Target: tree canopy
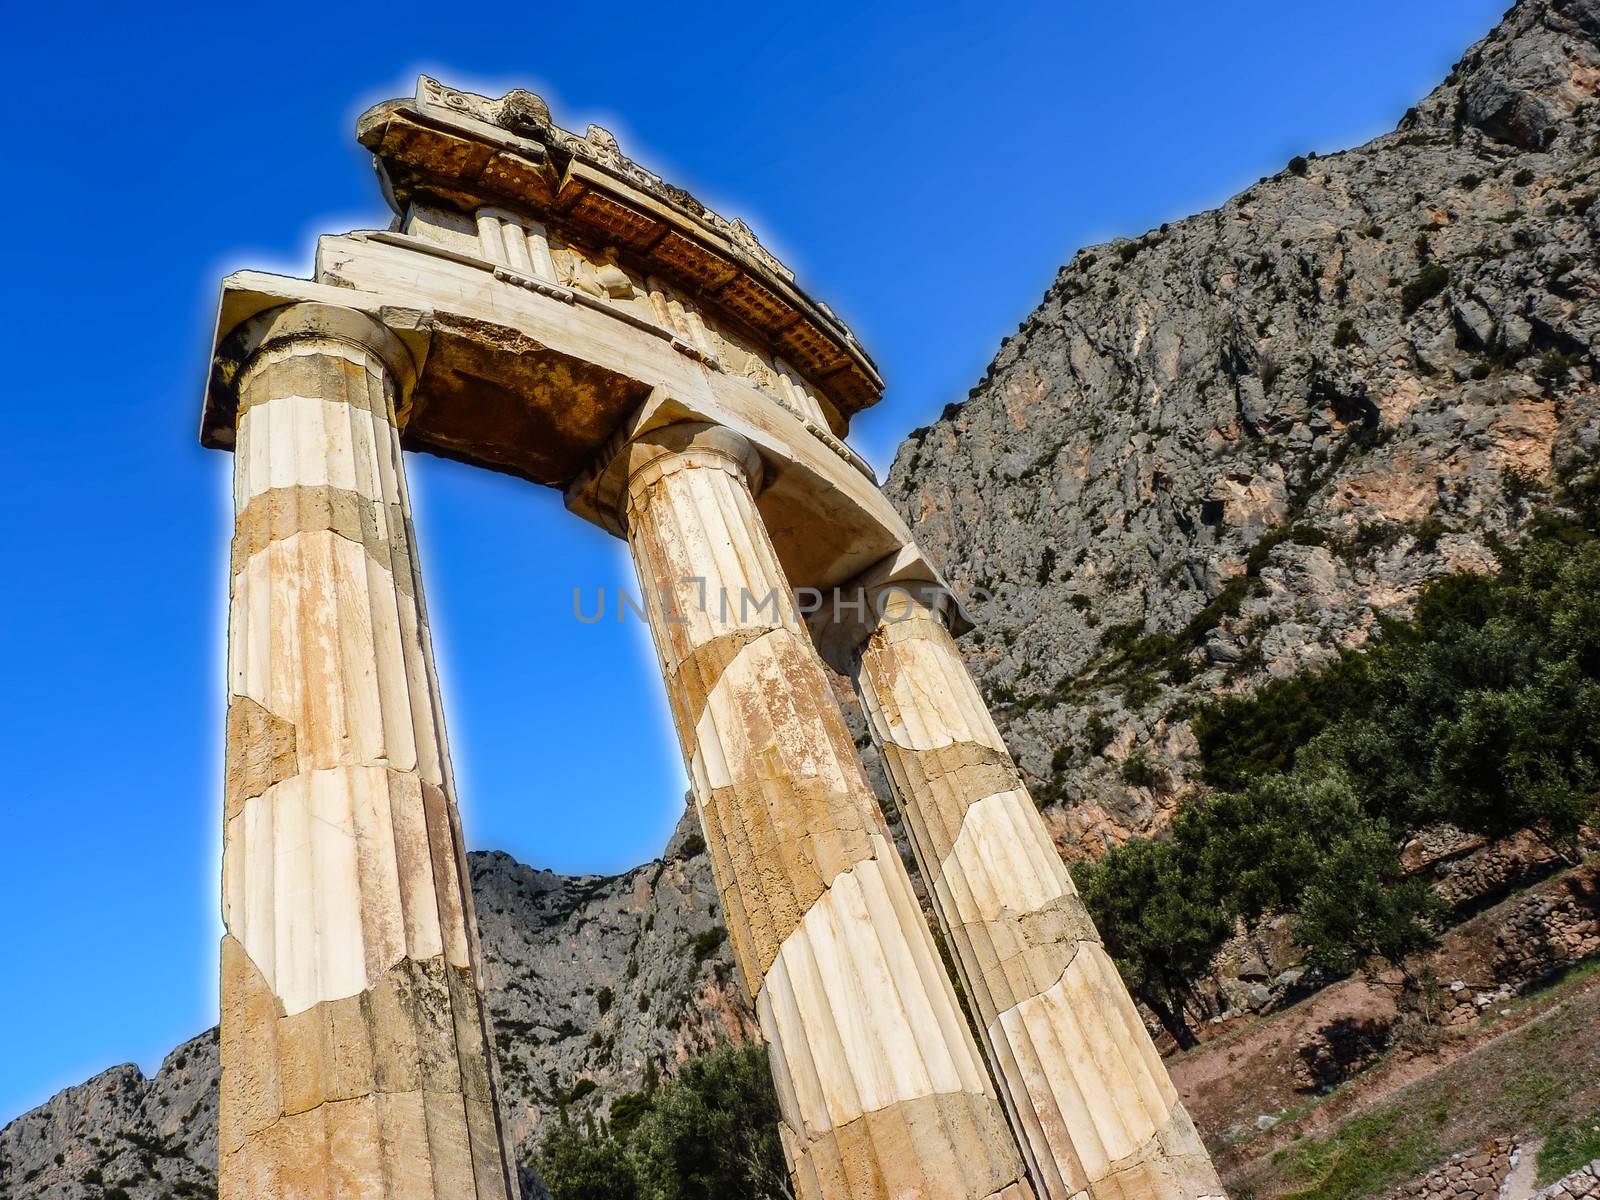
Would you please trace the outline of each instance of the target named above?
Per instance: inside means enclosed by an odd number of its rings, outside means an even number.
[[[588,1120],[581,1126],[563,1115],[544,1138],[535,1167],[555,1200],[793,1200],[777,1130],[778,1110],[764,1048],[723,1046],[684,1062],[667,1085],[623,1096],[612,1104],[610,1124]]]
[[[1184,1044],[1189,1040],[1180,1013],[1219,948],[1238,926],[1274,913],[1287,915],[1308,963],[1342,974],[1373,954],[1397,963],[1429,945],[1445,911],[1430,887],[1402,871],[1400,849],[1418,829],[1442,822],[1493,838],[1528,829],[1558,849],[1570,846],[1595,814],[1600,787],[1600,548],[1589,488],[1568,493],[1569,508],[1541,514],[1525,547],[1504,554],[1499,575],[1455,574],[1426,587],[1410,622],[1385,621],[1370,648],[1345,653],[1326,669],[1270,683],[1248,695],[1222,699],[1203,708],[1194,720],[1204,780],[1218,789],[1188,804],[1158,838],[1133,840],[1075,871],[1088,906],[1130,986]]]

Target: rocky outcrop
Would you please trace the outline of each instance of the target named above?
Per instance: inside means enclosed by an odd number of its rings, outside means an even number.
[[[0,1194],[15,1200],[67,1200],[81,1197],[136,1198],[209,1196],[215,1194],[219,1063],[217,1030],[211,1029],[171,1051],[153,1077],[147,1079],[132,1063],[114,1067],[80,1085],[65,1090],[0,1130]]]
[[[1600,0],[1523,0],[1392,133],[1343,154],[1300,158],[1215,210],[1076,255],[965,401],[905,441],[886,483],[890,495],[980,620],[966,654],[1067,855],[1081,856],[1160,826],[1194,784],[1194,744],[1185,715],[1197,700],[1318,665],[1371,637],[1380,617],[1405,615],[1423,583],[1447,571],[1495,569],[1494,546],[1516,538],[1557,472],[1591,460],[1600,437],[1594,354],[1600,348],[1599,237]]]
[[[666,1079],[679,1061],[723,1041],[757,1037],[753,1009],[736,975],[702,838],[686,818],[661,859],[618,877],[568,877],[529,868],[502,853],[473,854],[471,862],[504,1115],[523,1162],[531,1156],[543,1122],[566,1107],[573,1117],[594,1109],[603,1113],[617,1096],[644,1088],[651,1077]]]
[[[545,1121],[560,1113],[605,1112],[617,1097],[671,1075],[676,1063],[719,1042],[755,1036],[754,1014],[734,971],[702,841],[685,820],[661,859],[618,877],[567,877],[526,867],[501,852],[469,855],[508,1141],[521,1164],[531,1161]],[[0,1130],[0,1195],[10,1200],[160,1200],[215,1195],[218,1046],[214,1028],[178,1047],[148,1079],[132,1063],[118,1066],[56,1096]]]

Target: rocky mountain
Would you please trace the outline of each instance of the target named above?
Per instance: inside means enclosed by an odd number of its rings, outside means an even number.
[[[569,877],[532,869],[497,851],[470,855],[504,1113],[519,1162],[531,1161],[542,1124],[565,1108],[574,1116],[605,1107],[617,1097],[669,1076],[675,1063],[718,1042],[755,1036],[754,1015],[733,967],[701,838],[684,822],[660,859],[622,875]],[[213,1028],[175,1049],[150,1079],[131,1063],[118,1066],[60,1094],[0,1130],[0,1195],[13,1200],[162,1200],[215,1195],[218,1042]]]
[[[106,1197],[195,1197],[215,1195],[216,1131],[219,1067],[217,1030],[213,1028],[179,1046],[167,1056],[155,1076],[147,1079],[133,1063],[116,1066],[82,1084],[65,1090],[0,1130],[0,1195],[18,1200]]]
[[[523,1160],[530,1158],[542,1123],[565,1107],[574,1115],[606,1106],[619,1095],[646,1087],[650,1078],[667,1078],[678,1061],[721,1042],[758,1036],[752,1008],[735,971],[702,839],[687,815],[661,859],[618,877],[567,877],[528,868],[501,853],[473,854],[471,864],[505,1118]]]
[[[1462,568],[1493,570],[1497,545],[1514,540],[1562,473],[1592,460],[1600,435],[1596,380],[1600,227],[1600,0],[1523,0],[1393,132],[1341,155],[1301,157],[1215,210],[1074,257],[962,405],[906,439],[885,487],[981,622],[965,643],[970,663],[1069,858],[1157,828],[1197,785],[1190,718],[1199,702],[1319,663],[1372,637],[1381,616],[1403,615],[1426,580]],[[753,1035],[749,1006],[734,975],[700,837],[682,827],[661,859],[618,877],[558,877],[490,852],[470,859],[509,1131],[524,1162],[554,1113],[599,1110],[721,1038]],[[172,1052],[152,1079],[127,1064],[65,1091],[0,1131],[0,1196],[24,1200],[204,1196],[214,1187],[217,1045],[211,1030]]]
[[[1316,665],[1370,638],[1380,616],[1405,614],[1423,582],[1446,571],[1494,569],[1496,541],[1513,540],[1557,475],[1591,459],[1600,433],[1596,380],[1600,146],[1600,1],[1523,0],[1390,133],[1342,154],[1300,157],[1214,210],[1075,255],[966,399],[904,442],[886,488],[956,586],[978,590],[979,630],[966,639],[969,659],[1069,858],[1154,830],[1192,788],[1194,743],[1187,718],[1197,701]]]

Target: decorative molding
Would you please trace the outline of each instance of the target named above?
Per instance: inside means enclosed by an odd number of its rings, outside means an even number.
[[[547,282],[506,266],[494,265],[493,270],[494,279],[570,304],[575,302],[574,292],[568,287]]]
[[[702,203],[686,190],[668,183],[624,154],[614,134],[591,122],[582,137],[553,123],[547,102],[532,92],[517,88],[496,99],[454,89],[427,75],[420,75],[416,102],[492,124],[518,136],[538,140],[592,164],[696,218],[726,238],[738,250],[784,280],[793,283],[796,274],[765,248],[749,225],[741,218],[727,219]],[[854,343],[854,335],[829,311],[828,315]]]

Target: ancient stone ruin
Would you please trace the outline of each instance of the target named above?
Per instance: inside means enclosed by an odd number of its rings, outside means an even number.
[[[422,78],[415,98],[379,104],[358,123],[396,217],[391,229],[322,237],[311,281],[244,270],[224,280],[201,438],[235,454],[236,527],[231,558],[223,905],[220,1184],[223,1197],[511,1197],[518,1184],[501,1133],[486,1042],[475,930],[401,452],[422,449],[563,490],[571,511],[628,540],[735,951],[767,1044],[798,1196],[1190,1200],[1222,1194],[1216,1175],[953,641],[967,621],[845,437],[852,415],[878,400],[882,382],[857,340],[752,234],[625,157],[606,130],[569,133],[526,91],[490,100]],[[976,1041],[870,791],[829,686],[822,656],[854,677],[976,1022]]]

